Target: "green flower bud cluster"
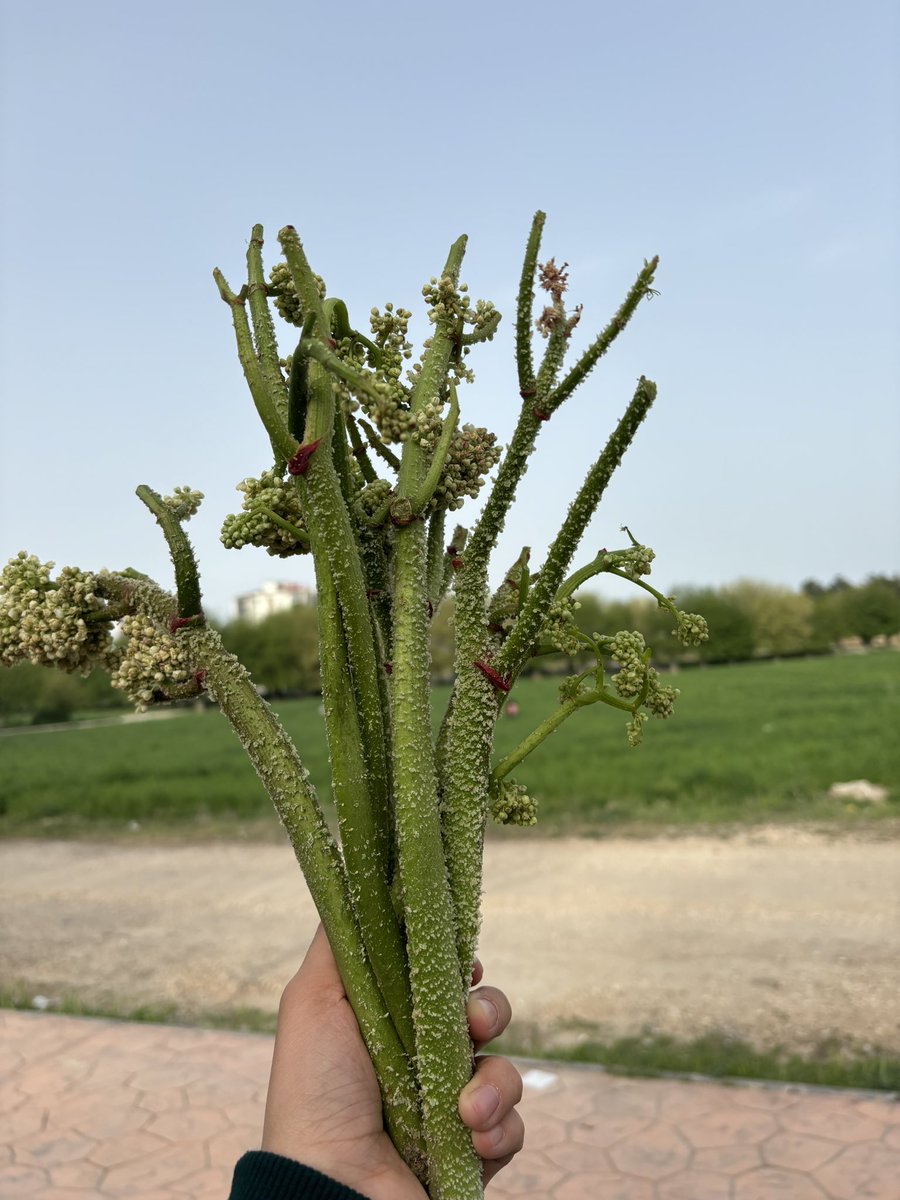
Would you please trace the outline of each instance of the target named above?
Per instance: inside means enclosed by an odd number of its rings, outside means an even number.
[[[269,277],[268,294],[273,300],[276,309],[283,320],[298,327],[303,327],[304,316],[291,273],[285,262],[279,262],[272,267]],[[326,292],[325,282],[320,276],[314,275],[320,297],[324,299]]]
[[[375,401],[368,397],[363,400],[363,407],[375,424],[385,443],[400,442],[410,435],[412,430],[407,389],[401,379],[404,361],[411,357],[412,347],[407,338],[407,326],[412,313],[387,302],[383,312],[373,307],[370,312],[370,326],[373,340],[378,349],[380,361],[374,378],[382,399]]]
[[[150,704],[168,701],[173,690],[183,689],[193,678],[193,668],[187,654],[185,642],[163,630],[147,616],[139,613],[123,617],[119,627],[126,640],[113,656],[110,680],[113,686],[125,692],[140,711],[144,711]]]
[[[651,573],[651,565],[655,557],[655,552],[650,547],[635,543],[631,547],[615,552],[615,562],[622,572],[632,580],[636,580]]]
[[[440,322],[456,327],[461,331],[466,327],[471,331],[466,334],[466,342],[492,340],[499,322],[499,317],[493,302],[479,299],[473,304],[468,294],[468,287],[464,282],[457,288],[450,276],[443,276],[439,279],[433,276],[422,288],[422,293],[429,305],[428,318],[432,324]],[[474,382],[474,373],[462,361],[470,352],[470,344],[460,346],[458,355],[450,365],[450,376],[457,384]],[[421,359],[408,375],[414,383],[417,374],[421,369]],[[422,346],[426,352],[432,340],[427,338]]]
[[[291,525],[305,530],[302,512],[297,491],[289,480],[285,480],[275,469],[269,469],[258,478],[246,478],[236,489],[244,493],[241,513],[227,515],[222,525],[220,540],[226,548],[241,548],[246,545],[262,547],[272,556],[287,557],[306,552],[308,547],[275,521],[262,508],[269,509]]]
[[[613,679],[614,689],[625,699],[637,699],[644,687],[647,670],[646,643],[641,633],[637,631],[630,632],[622,630],[609,639],[602,639],[600,644],[606,643],[604,647],[620,667]]]
[[[676,615],[677,624],[673,634],[684,646],[698,646],[707,641],[709,637],[708,625],[704,617],[698,614],[687,613],[679,610]]]
[[[433,324],[442,321],[456,322],[466,319],[466,315],[469,311],[470,301],[467,294],[468,288],[466,284],[460,284],[458,288],[451,277],[444,275],[439,278],[433,277],[422,288],[422,294],[428,305],[428,320]]]
[[[175,487],[172,495],[162,497],[162,501],[179,521],[187,521],[197,512],[204,497],[204,493],[185,487]]]
[[[525,787],[513,780],[504,778],[495,784],[492,793],[491,814],[496,823],[523,826],[534,826],[537,822],[537,801],[527,794]]]
[[[442,510],[455,510],[461,507],[466,497],[475,498],[484,484],[487,473],[496,465],[501,455],[501,448],[496,445],[496,435],[484,428],[467,423],[457,430],[451,440],[446,462],[439,482],[429,506],[429,511]]]
[[[361,488],[354,498],[354,511],[363,526],[367,526],[369,519],[383,507],[393,490],[389,481],[378,478]]]
[[[641,743],[643,735],[643,728],[649,718],[646,711],[640,710],[633,714],[626,726],[628,743],[632,748],[636,747]]]
[[[411,312],[402,308],[395,308],[393,303],[387,302],[382,313],[376,306],[370,310],[370,324],[373,340],[381,352],[381,370],[388,376],[399,379],[402,372],[402,362],[412,357],[412,346],[407,337],[408,323],[412,316]]]
[[[542,643],[553,646],[560,652],[571,657],[580,652],[584,647],[574,615],[581,605],[567,596],[567,598],[554,600],[549,607],[546,619],[538,639]]]
[[[54,563],[42,563],[34,556],[22,551],[7,563],[0,575],[0,663],[9,666],[26,661],[36,665],[53,666],[68,672],[90,673],[93,667],[103,662],[111,647],[111,621],[101,618],[106,606],[97,593],[99,578],[73,567],[63,567],[54,583],[49,579]]]
[[[619,631],[609,642],[609,653],[620,665],[620,669],[613,678],[613,686],[621,697],[632,700],[645,693],[642,703],[656,716],[664,718],[672,715],[674,703],[679,693],[678,689],[661,684],[658,672],[648,664],[649,655],[643,636],[637,631]]]

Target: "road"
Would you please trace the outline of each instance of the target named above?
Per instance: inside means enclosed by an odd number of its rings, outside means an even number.
[[[805,1051],[829,1036],[900,1052],[900,847],[898,841],[773,827],[727,837],[690,836],[643,839],[500,839],[487,845],[483,934],[480,951],[489,979],[509,992],[520,1031],[537,1029],[550,1048],[595,1033],[607,1038],[649,1030],[688,1039],[713,1029],[746,1039],[760,1048],[782,1045]],[[275,1011],[281,988],[295,968],[317,920],[301,876],[287,845],[95,843],[34,840],[0,843],[0,981],[56,999],[68,992],[99,1008],[174,1005],[183,1016],[245,1007]]]

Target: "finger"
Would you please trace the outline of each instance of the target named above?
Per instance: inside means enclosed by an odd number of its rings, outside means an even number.
[[[472,1133],[472,1140],[476,1153],[485,1160],[486,1165],[496,1160],[508,1160],[521,1149],[524,1142],[524,1123],[518,1111],[513,1111],[499,1124],[486,1131]]]
[[[490,987],[482,987],[470,993],[467,1003],[467,1017],[470,1035],[477,1049],[502,1033],[509,1024],[511,1017],[510,1003],[504,993],[498,989]]]
[[[480,983],[483,976],[483,966],[480,960],[476,958],[473,964],[470,985],[471,987],[475,987]]]
[[[472,1079],[461,1092],[459,1102],[459,1112],[464,1123],[473,1131],[484,1132],[500,1124],[507,1118],[521,1098],[523,1086],[520,1074],[509,1060],[500,1056],[483,1056],[476,1060],[476,1068]]]

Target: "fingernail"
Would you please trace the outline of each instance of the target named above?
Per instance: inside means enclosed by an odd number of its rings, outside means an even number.
[[[476,1010],[485,1024],[488,1030],[493,1030],[497,1028],[499,1024],[499,1013],[497,1008],[493,1002],[483,997],[476,996],[471,999],[470,1003]]]
[[[487,1120],[498,1108],[501,1098],[497,1089],[491,1085],[481,1085],[470,1097],[470,1102],[476,1117],[480,1121]]]

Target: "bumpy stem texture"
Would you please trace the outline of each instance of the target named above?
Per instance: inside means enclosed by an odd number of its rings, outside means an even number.
[[[601,454],[589,471],[582,486],[570,507],[565,520],[548,553],[547,558],[529,593],[527,600],[498,659],[499,671],[509,677],[517,675],[528,656],[545,618],[547,610],[561,583],[588,523],[595,512],[610,479],[655,399],[656,385],[642,376],[632,399]]]
[[[198,571],[192,548],[183,527],[174,514],[163,502],[158,493],[146,485],[140,485],[136,490],[136,494],[154,515],[165,537],[175,573],[178,617],[182,619],[202,618],[202,603]]]
[[[456,951],[455,924],[443,853],[429,709],[427,616],[423,602],[426,567],[425,532],[420,521],[397,531],[393,675],[395,810],[400,873],[405,915],[416,1040],[416,1064],[421,1093],[423,1125],[429,1161],[429,1189],[432,1200],[480,1200],[482,1193],[480,1164],[457,1110],[458,1095],[472,1073],[472,1052],[465,1021],[464,992]]]

